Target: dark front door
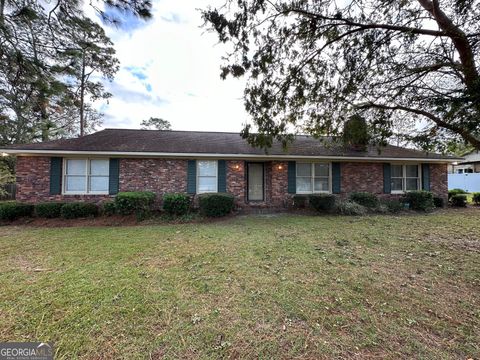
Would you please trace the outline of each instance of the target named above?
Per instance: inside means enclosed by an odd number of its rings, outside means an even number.
[[[264,163],[247,163],[247,173],[248,179],[247,183],[248,191],[248,201],[264,201]]]

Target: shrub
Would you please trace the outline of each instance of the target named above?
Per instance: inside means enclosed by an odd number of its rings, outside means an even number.
[[[187,214],[189,210],[191,201],[190,202],[190,198],[187,194],[179,193],[168,193],[163,195],[163,208],[167,214],[172,215],[178,216],[182,216]]]
[[[201,194],[199,197],[199,204],[200,212],[206,216],[211,217],[219,217],[224,216],[230,213],[233,209],[234,203],[234,199],[233,195],[225,193],[210,193],[208,194]]]
[[[355,202],[351,201],[340,201],[336,206],[336,211],[338,214],[345,215],[365,215],[367,212],[367,208]]]
[[[476,205],[480,205],[480,192],[474,192],[472,196],[472,200],[475,204]]]
[[[309,203],[311,207],[320,212],[330,211],[334,209],[335,207],[336,199],[335,195],[329,194],[317,194],[313,195],[309,195]]]
[[[116,205],[114,201],[107,201],[102,204],[102,211],[104,215],[109,216],[115,215],[117,211],[116,209]]]
[[[308,197],[304,195],[294,195],[293,198],[293,207],[296,208],[305,208],[307,204]]]
[[[150,211],[155,199],[155,193],[146,191],[140,191],[136,192],[120,192],[116,195],[115,202],[115,206],[118,213],[122,215],[129,215],[135,213],[147,213]]]
[[[466,207],[467,205],[467,196],[464,194],[455,194],[457,195],[453,195],[450,200],[451,201],[451,205],[455,207]]]
[[[67,203],[62,206],[61,211],[61,217],[65,219],[83,218],[88,217],[95,217],[98,213],[98,206],[92,203],[87,203],[77,202],[75,203]]]
[[[44,218],[56,218],[60,217],[61,213],[61,209],[64,204],[65,203],[57,202],[49,202],[47,203],[40,203],[35,205],[35,212],[36,216]]]
[[[437,208],[443,208],[445,204],[444,203],[444,198],[438,196],[434,196],[433,198],[434,206]]]
[[[371,209],[375,208],[379,205],[379,201],[376,195],[368,192],[354,192],[350,194],[349,199],[354,202],[363,206]]]
[[[428,211],[434,208],[433,194],[430,192],[421,190],[419,191],[413,191],[407,192],[404,196],[404,202],[409,204],[410,209],[420,211]]]
[[[389,213],[397,213],[403,210],[404,206],[402,202],[398,200],[386,200],[382,203],[387,207]]]
[[[7,202],[3,203],[0,203],[0,220],[13,220],[17,219],[21,217],[28,217],[33,214],[34,206],[30,204],[26,204],[14,202]]]
[[[449,190],[448,193],[448,199],[450,200],[451,197],[455,195],[462,194],[467,194],[467,192],[465,190],[456,188],[456,189]]]

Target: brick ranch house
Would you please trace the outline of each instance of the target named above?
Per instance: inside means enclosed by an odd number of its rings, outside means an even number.
[[[285,152],[278,142],[267,152],[250,146],[236,133],[107,129],[90,135],[79,138],[21,145],[8,146],[0,151],[17,156],[16,174],[17,178],[17,200],[23,202],[66,201],[84,201],[101,202],[111,198],[120,191],[152,191],[156,193],[160,202],[162,194],[169,192],[189,193],[193,195],[211,192],[226,192],[234,194],[237,207],[266,207],[279,208],[288,207],[294,194],[333,193],[343,197],[354,191],[366,191],[385,197],[397,197],[406,191],[423,189],[445,198],[447,194],[447,165],[457,159],[451,157],[388,145],[381,148],[371,147],[364,151],[349,150],[331,140],[320,141],[307,136],[297,136],[293,144]]]

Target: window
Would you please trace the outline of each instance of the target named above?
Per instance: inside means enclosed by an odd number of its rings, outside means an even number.
[[[109,186],[109,159],[66,159],[64,165],[64,194],[108,194]]]
[[[391,166],[391,190],[393,193],[397,192],[397,193],[406,191],[419,190],[420,188],[420,174],[419,165],[416,164],[412,165],[399,165],[395,164]]]
[[[217,183],[218,185],[217,176],[218,173],[217,168],[217,161],[197,161],[197,188],[199,193],[217,192]]]
[[[330,163],[297,163],[296,168],[296,181],[297,193],[315,193],[330,192]]]

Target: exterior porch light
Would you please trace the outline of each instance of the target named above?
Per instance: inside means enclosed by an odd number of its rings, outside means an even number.
[[[240,169],[240,165],[239,164],[235,164],[234,167],[235,170],[239,170]]]
[[[277,168],[279,169],[277,170],[282,170],[283,169],[283,165],[279,164]]]

